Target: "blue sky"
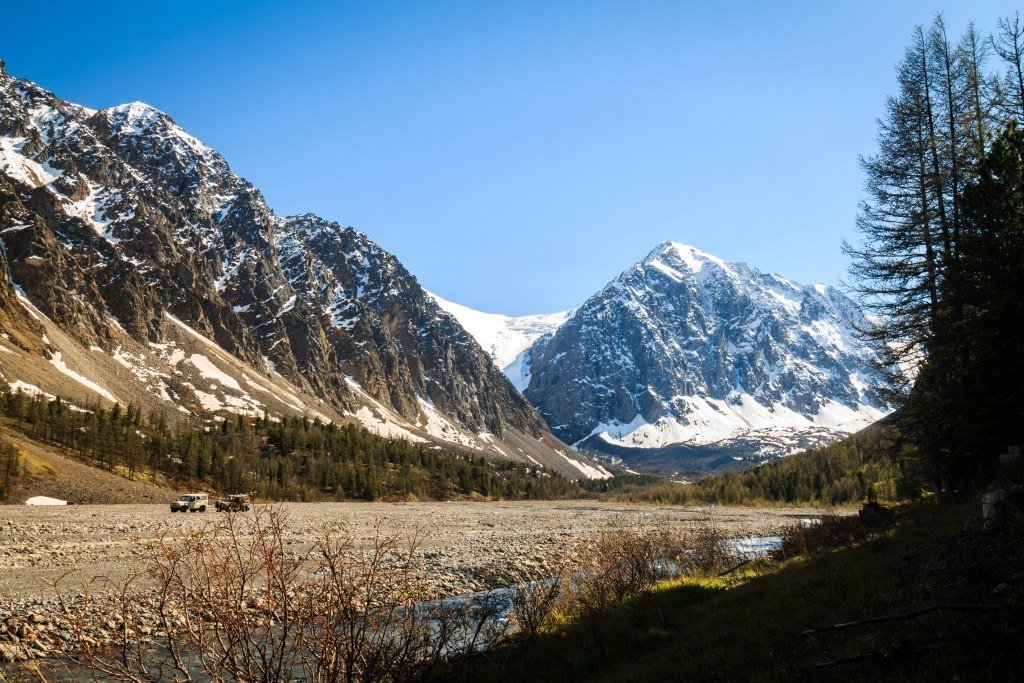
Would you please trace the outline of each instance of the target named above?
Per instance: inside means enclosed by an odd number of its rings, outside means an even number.
[[[313,2],[33,3],[4,0],[0,55],[13,75],[30,79],[72,101],[98,108],[141,99],[167,112],[184,128],[223,153],[235,171],[260,187],[272,208],[282,215],[310,211],[358,228],[399,257],[429,290],[473,308],[516,315],[565,309],[580,302],[663,240],[676,240],[804,282],[838,283],[846,271],[840,241],[851,238],[862,182],[857,156],[873,151],[876,118],[894,87],[894,68],[915,26],[944,11],[951,33],[958,35],[970,17],[986,32],[1017,7],[1004,1],[722,2]]]

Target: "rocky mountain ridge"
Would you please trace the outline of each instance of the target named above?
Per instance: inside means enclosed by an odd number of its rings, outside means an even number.
[[[96,400],[134,400],[204,419],[266,411],[314,412],[325,419],[355,419],[384,435],[446,442],[491,455],[538,463],[573,476],[605,475],[552,436],[541,419],[454,318],[443,311],[399,262],[360,232],[310,215],[281,219],[269,209],[258,189],[232,172],[224,158],[153,107],[137,102],[97,111],[63,101],[30,81],[10,77],[0,64],[0,254],[6,276],[0,284],[0,325],[3,329],[0,375],[7,384],[50,393],[62,382]]]

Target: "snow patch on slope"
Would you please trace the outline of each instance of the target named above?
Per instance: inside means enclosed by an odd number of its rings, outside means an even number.
[[[12,392],[19,392],[33,396],[40,395],[52,400],[56,398],[56,396],[42,391],[38,386],[27,383],[21,380],[15,380],[17,381],[7,383]]]
[[[30,138],[24,137],[0,137],[0,171],[20,182],[34,188],[50,184],[61,175],[61,171],[39,163],[33,159],[22,154],[22,149]]]
[[[361,406],[355,413],[351,413],[360,423],[370,431],[382,437],[404,439],[416,443],[423,443],[427,440],[414,434],[391,419],[386,415],[382,417],[366,406]]]
[[[569,457],[557,450],[555,452],[560,456],[571,466],[582,474],[586,479],[605,479],[610,478],[614,476],[603,467],[599,465],[595,467]]]
[[[407,429],[401,424],[401,420],[366,392],[355,378],[345,375],[345,382],[356,391],[369,405],[361,407],[354,412],[347,412],[346,415],[353,417],[368,430],[378,435],[387,438],[398,438],[407,440],[413,443],[426,443],[425,439]]]
[[[57,370],[79,383],[95,392],[114,403],[118,403],[118,399],[104,388],[95,382],[69,368],[62,358],[62,355],[60,351],[53,352],[49,361]]]
[[[660,448],[675,444],[706,445],[740,437],[756,431],[771,431],[777,436],[794,435],[822,428],[845,433],[857,431],[883,418],[886,412],[868,405],[860,405],[854,408],[829,400],[816,413],[804,416],[783,405],[766,406],[744,393],[724,401],[708,397],[694,396],[683,398],[689,411],[683,416],[670,415],[661,417],[649,424],[639,413],[628,424],[615,421],[599,424],[578,444],[595,435],[610,444],[628,448]]]
[[[528,348],[516,356],[512,363],[505,367],[503,371],[506,376],[520,393],[523,393],[529,385],[531,373],[530,356],[530,349]]]
[[[433,402],[428,399],[418,398],[418,403],[421,410],[422,418],[418,421],[417,426],[436,438],[473,448],[480,448],[475,440],[453,424],[439,412]]]
[[[198,369],[202,377],[218,383],[241,392],[242,390],[238,382],[232,377],[228,375],[215,365],[205,356],[201,354],[193,353],[189,359],[190,363]]]
[[[67,501],[45,496],[37,496],[29,498],[25,501],[25,505],[34,506],[64,506],[69,505]]]

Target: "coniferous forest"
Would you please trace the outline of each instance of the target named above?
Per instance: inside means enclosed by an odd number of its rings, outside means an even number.
[[[252,492],[264,500],[356,500],[401,499],[440,500],[461,497],[520,499],[561,497],[578,490],[573,482],[555,473],[540,472],[512,462],[489,462],[480,456],[380,437],[360,427],[321,422],[303,417],[289,417],[279,420],[238,416],[207,427],[184,421],[169,423],[163,412],[144,417],[137,406],[102,408],[98,403],[85,410],[64,401],[0,389],[0,405],[5,416],[18,430],[35,440],[56,446],[82,460],[133,479],[145,479],[222,492]],[[9,466],[0,493],[16,478],[17,452],[9,445],[0,449],[0,469]]]
[[[187,422],[169,424],[162,413],[144,418],[135,406],[81,409],[61,400],[0,390],[0,405],[6,418],[27,437],[59,447],[82,460],[129,477],[228,492],[251,491],[268,500],[361,500],[398,499],[441,500],[459,497],[542,499],[569,497],[609,498],[633,503],[754,505],[779,504],[850,505],[872,500],[891,501],[907,495],[912,478],[906,477],[892,428],[872,427],[841,441],[748,470],[731,472],[683,484],[655,475],[625,474],[604,480],[571,481],[555,473],[543,473],[508,461],[490,462],[476,456],[379,437],[360,427],[334,425],[299,417],[277,421],[240,417],[204,427]],[[4,500],[17,481],[21,458],[12,444],[1,444],[0,455],[0,500]]]
[[[627,502],[679,505],[701,505],[705,504],[744,505],[785,504],[834,506],[856,504],[869,501],[895,501],[914,493],[906,489],[910,484],[896,455],[900,447],[890,427],[880,425],[871,427],[838,442],[797,454],[747,470],[739,470],[704,478],[690,484],[681,484],[653,475],[625,475],[606,480],[584,482],[580,485],[590,493]]]
[[[23,467],[23,460],[14,445],[0,439],[0,502],[8,500],[22,475]]]

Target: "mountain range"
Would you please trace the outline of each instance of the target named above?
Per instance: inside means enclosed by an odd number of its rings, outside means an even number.
[[[687,475],[779,455],[835,438],[880,418],[888,408],[871,390],[870,356],[854,338],[864,319],[854,303],[832,287],[803,286],[740,263],[728,263],[689,246],[667,241],[570,312],[520,317],[481,313],[427,292],[396,258],[360,232],[312,214],[282,217],[270,210],[257,187],[233,173],[224,158],[152,106],[136,102],[97,111],[67,102],[29,81],[10,77],[0,61],[0,313],[0,379],[13,389],[70,397],[81,410],[96,402],[129,402],[201,422],[239,415],[305,414],[323,420],[357,422],[385,437],[435,443],[537,465],[573,477],[607,477],[609,465]]]
[[[397,260],[356,230],[310,215],[277,217],[256,187],[234,174],[219,154],[183,130],[167,115],[139,101],[98,111],[67,102],[29,81],[13,78],[0,66],[0,297],[1,308],[0,378],[12,388],[69,396],[83,406],[93,401],[130,402],[204,421],[235,415],[303,413],[326,420],[356,421],[385,436],[444,443],[487,455],[537,464],[573,477],[606,475],[605,471],[555,438],[537,413],[454,318],[441,309]]]

